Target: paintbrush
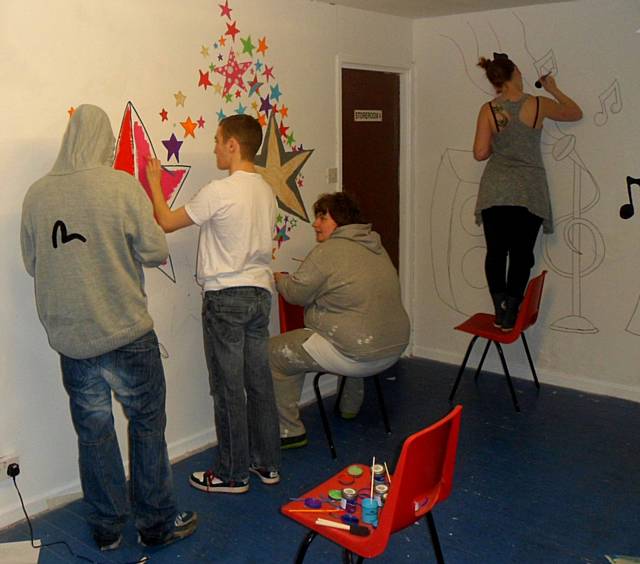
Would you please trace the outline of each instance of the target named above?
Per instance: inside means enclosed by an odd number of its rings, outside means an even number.
[[[343,530],[347,531],[351,534],[359,536],[369,536],[370,532],[369,528],[361,525],[354,524],[350,525],[340,522],[333,521],[321,518],[316,518],[315,524],[319,525]]]

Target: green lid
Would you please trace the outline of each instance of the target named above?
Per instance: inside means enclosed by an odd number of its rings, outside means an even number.
[[[352,465],[348,467],[347,472],[349,475],[354,476],[360,476],[364,473],[361,467],[357,465]]]
[[[342,494],[341,490],[337,489],[331,489],[333,490],[329,490],[328,495],[331,499],[338,500],[342,499]]]

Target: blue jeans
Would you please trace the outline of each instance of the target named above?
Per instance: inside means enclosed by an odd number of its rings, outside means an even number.
[[[173,492],[172,477],[164,433],[166,424],[165,401],[165,381],[156,334],[152,331],[135,341],[118,349],[93,358],[77,360],[61,355],[61,366],[64,385],[70,399],[71,416],[78,438],[80,477],[85,501],[93,508],[88,520],[95,536],[110,537],[120,534],[132,506],[136,527],[148,538],[160,538],[171,529],[177,511]],[[114,427],[111,392],[121,404],[128,419],[128,432],[130,463],[130,488],[127,487],[122,460]]]
[[[280,445],[278,419],[268,353],[269,324],[271,304],[271,294],[265,289],[247,286],[229,288],[217,291],[207,291],[204,296],[202,314],[204,346],[214,406],[216,431],[218,442],[218,456],[213,468],[214,474],[223,481],[243,481],[249,478],[249,463],[270,470],[280,470]]]

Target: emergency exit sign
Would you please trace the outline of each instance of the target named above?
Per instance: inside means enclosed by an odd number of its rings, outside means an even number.
[[[382,110],[371,110],[356,109],[354,112],[354,122],[382,122]]]

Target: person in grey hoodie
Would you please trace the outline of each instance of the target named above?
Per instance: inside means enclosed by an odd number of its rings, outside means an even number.
[[[355,417],[362,403],[364,390],[361,376],[384,370],[396,362],[409,342],[410,328],[409,318],[402,304],[398,275],[381,243],[378,233],[371,230],[371,225],[363,222],[356,202],[345,192],[321,195],[314,205],[316,241],[320,244],[313,248],[295,273],[289,275],[279,272],[274,273],[277,289],[287,302],[304,306],[305,328],[292,331],[270,338],[270,359],[280,420],[281,448],[295,448],[308,444],[305,429],[300,419],[298,403],[304,382],[305,372],[323,370],[349,377],[346,382],[340,408],[343,418]]]
[[[59,353],[64,386],[69,396],[72,421],[78,437],[80,477],[85,501],[92,507],[88,520],[94,539],[101,550],[117,549],[122,540],[122,529],[132,509],[141,545],[152,546],[169,544],[195,532],[198,517],[191,511],[177,512],[165,437],[165,380],[157,339],[147,307],[142,266],[160,266],[169,255],[164,233],[154,220],[151,204],[135,177],[112,168],[115,140],[107,114],[95,105],[80,105],[70,118],[54,168],[30,187],[22,204],[21,245],[25,269],[34,278],[37,309],[52,348]],[[123,464],[114,427],[111,400],[112,391],[121,404],[128,419],[131,488],[127,487]]]

